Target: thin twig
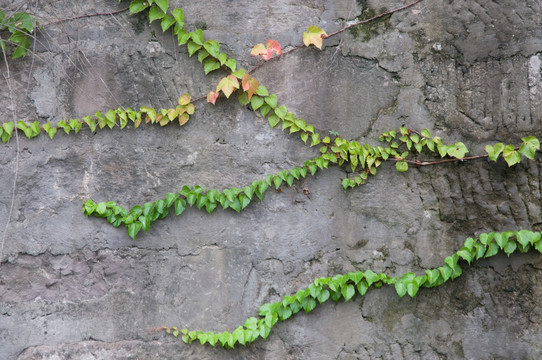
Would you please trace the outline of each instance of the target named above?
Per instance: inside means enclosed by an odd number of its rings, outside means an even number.
[[[130,9],[127,7],[113,12],[108,12],[89,14],[85,14],[69,18],[61,18],[55,21],[43,24],[39,24],[42,26],[46,26],[63,22],[68,21],[76,20],[78,19],[92,17],[97,16],[101,16],[112,15],[124,12]],[[51,19],[53,18],[48,18]]]
[[[16,140],[16,159],[14,179],[12,193],[11,203],[0,247],[0,262],[2,262],[5,242],[14,207],[16,191],[16,187],[19,168],[19,142],[18,131],[15,125],[14,127],[15,134]],[[2,47],[2,51],[6,68],[6,73],[4,77],[6,80],[10,96],[10,100],[12,105],[13,122],[16,126],[16,104],[13,97],[13,92],[11,86],[11,81],[9,65],[7,60],[7,56],[4,47]]]
[[[404,10],[413,6],[419,3],[424,0],[417,0],[401,7],[393,9],[389,11],[379,14],[367,19],[351,24],[326,36],[322,36],[323,39],[329,38],[343,32],[352,27],[371,22],[400,11]],[[255,67],[248,71],[249,74],[255,71],[268,62],[272,60],[280,58],[292,52],[306,46],[303,43],[302,45],[298,45],[284,52],[280,55],[275,56],[270,59],[259,64],[255,66]]]
[[[460,162],[478,159],[485,158],[489,158],[489,153],[484,155],[479,155],[467,157],[445,159],[433,161],[412,160],[408,160],[393,158],[389,158],[389,160],[396,161],[403,161],[409,164],[415,165],[417,167],[435,165],[446,163],[455,162]],[[515,147],[514,150],[518,151],[520,147]]]

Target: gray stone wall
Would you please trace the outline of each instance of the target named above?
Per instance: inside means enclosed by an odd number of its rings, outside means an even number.
[[[484,160],[397,172],[392,164],[383,164],[364,186],[344,192],[339,182],[347,172],[335,166],[306,180],[310,198],[292,188],[272,191],[239,214],[229,211],[204,212],[189,208],[181,217],[168,216],[132,242],[123,228],[114,228],[101,219],[84,217],[80,205],[87,199],[116,202],[126,207],[155,200],[187,184],[219,189],[249,184],[254,180],[300,164],[319,152],[277,129],[269,129],[268,122],[231,99],[220,98],[215,106],[200,103],[187,125],[120,130],[58,134],[52,142],[45,135],[0,146],[0,233],[3,248],[0,258],[0,359],[130,359],[153,358],[213,359],[533,359],[542,358],[542,285],[540,278],[542,258],[535,252],[508,257],[501,255],[465,268],[461,277],[436,289],[422,289],[414,299],[397,297],[393,287],[372,290],[347,302],[327,303],[275,326],[267,340],[230,350],[184,344],[180,340],[147,330],[164,325],[216,331],[233,330],[249,316],[255,316],[260,305],[296,292],[316,278],[369,268],[395,275],[440,266],[444,257],[458,250],[465,238],[484,232],[526,228],[541,231],[541,156],[512,168]],[[324,42],[325,49],[305,48],[265,65],[253,74],[293,112],[325,134],[331,129],[346,138],[375,145],[381,132],[404,125],[414,129],[427,128],[448,143],[463,141],[473,153],[482,153],[486,143],[517,143],[526,135],[542,136],[542,6],[538,0],[426,1],[368,26],[354,28]],[[156,24],[148,25],[145,17],[124,13],[52,23],[59,19],[122,9],[128,2],[73,0],[37,1],[1,0],[0,9],[22,9],[37,16],[44,27],[38,31],[34,49],[24,60],[9,61],[11,94],[6,83],[6,64],[0,65],[0,123],[17,118],[53,122],[118,107],[169,107],[186,91],[194,97],[208,93],[223,74],[204,75],[201,65]],[[286,48],[300,44],[303,30],[314,24],[331,33],[361,15],[402,6],[404,2],[377,0],[221,1],[170,1],[172,6],[183,8],[188,29],[203,27],[206,38],[216,40],[243,67],[250,68],[259,61],[249,56],[252,45],[273,38]],[[15,198],[8,223],[15,179]]]

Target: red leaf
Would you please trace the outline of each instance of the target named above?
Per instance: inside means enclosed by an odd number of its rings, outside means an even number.
[[[274,52],[277,56],[282,54],[281,46],[277,41],[273,40],[268,40],[265,45],[260,43],[255,46],[254,47],[251,52],[252,57],[253,56],[260,56],[266,61],[270,59],[273,55]]]
[[[282,53],[281,47],[280,45],[277,41],[273,40],[268,40],[266,43],[266,45],[267,49],[272,51],[276,53],[277,55],[281,55]]]
[[[242,87],[245,92],[247,92],[248,98],[249,101],[251,98],[256,92],[258,88],[259,84],[256,78],[252,77],[251,78],[247,72],[243,77],[242,80]]]
[[[207,102],[212,103],[214,105],[219,95],[219,92],[211,91],[210,91],[207,96]]]

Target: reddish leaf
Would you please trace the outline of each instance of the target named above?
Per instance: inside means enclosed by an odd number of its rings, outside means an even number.
[[[311,25],[310,27],[309,25],[307,32],[303,32],[303,41],[305,45],[306,46],[310,46],[308,45],[312,44],[318,48],[321,49],[322,43],[324,38],[327,37],[327,33],[320,28],[313,25]]]
[[[237,78],[233,75],[228,75],[228,76],[221,79],[217,87],[216,92],[220,91],[221,90],[228,99],[234,90],[235,89],[239,89],[239,82]]]
[[[189,115],[185,113],[184,113],[179,116],[179,125],[181,126],[185,124],[186,124],[189,119]]]
[[[247,92],[248,98],[249,101],[257,90],[259,85],[257,79],[253,77],[250,77],[248,73],[247,73],[243,76],[242,81],[242,87],[245,92]]]
[[[214,105],[219,95],[219,92],[214,91],[210,91],[207,96],[207,102],[212,103]]]
[[[251,54],[253,56],[260,56],[266,61],[270,59],[273,55],[274,52],[277,56],[282,54],[281,46],[277,41],[273,40],[268,40],[265,45],[261,43],[258,44],[252,49]]]
[[[260,43],[256,45],[255,45],[251,51],[250,55],[255,56],[263,55],[267,53],[267,49],[266,49],[264,44]]]
[[[266,42],[266,46],[268,51],[270,50],[278,55],[281,55],[282,53],[281,47],[279,43],[277,41],[273,40],[269,40]]]

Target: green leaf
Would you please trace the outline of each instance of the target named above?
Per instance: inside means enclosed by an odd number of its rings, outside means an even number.
[[[195,31],[190,33],[191,35],[192,40],[197,44],[203,46],[203,33],[202,29],[198,29]]]
[[[465,248],[463,248],[457,252],[457,255],[465,260],[470,264],[474,256],[469,250],[464,247]]]
[[[349,284],[350,285],[344,286],[341,289],[341,295],[342,293],[344,300],[345,298],[345,302],[349,300],[353,297],[355,293],[355,289],[353,285]]]
[[[503,143],[498,143],[493,146],[491,145],[487,145],[485,148],[485,149],[489,156],[489,159],[493,161],[497,161],[499,154],[503,151],[504,147]]]
[[[10,121],[9,121],[2,124],[2,127],[6,134],[9,134],[7,135],[11,136],[14,128],[14,122]]]
[[[302,302],[302,306],[305,312],[307,313],[313,310],[316,306],[316,300],[313,298],[309,296],[305,298],[304,298]]]
[[[408,170],[408,163],[407,163],[404,161],[397,161],[396,164],[396,170],[400,172],[403,172]]]
[[[212,213],[217,206],[217,203],[213,202],[208,202],[205,204],[206,210],[210,215]]]
[[[202,47],[201,45],[197,44],[193,41],[188,41],[187,47],[188,49],[189,56],[191,56]]]
[[[68,124],[72,130],[74,130],[75,133],[78,133],[82,126],[82,123],[77,119],[70,119],[69,123]]]
[[[278,189],[281,185],[283,180],[279,177],[278,176],[274,176],[273,181],[274,184],[276,189]]]
[[[134,241],[137,234],[140,230],[142,226],[143,225],[139,222],[134,222],[130,224],[129,224],[127,228],[128,228],[128,234]]]
[[[183,199],[177,199],[175,202],[175,215],[177,215],[177,216],[182,214],[186,208],[186,201]]]
[[[215,58],[218,58],[219,56],[220,51],[219,49],[220,47],[218,42],[216,41],[210,40],[206,40],[203,45],[205,49],[209,54]]]
[[[186,201],[188,205],[193,206],[195,203],[197,199],[197,193],[193,192],[192,192],[188,194],[186,198]]]
[[[407,292],[407,288],[406,285],[403,281],[399,281],[395,283],[395,288],[398,295],[401,299]]]
[[[258,96],[252,96],[250,103],[253,110],[256,110],[260,108],[264,103],[264,99]]]
[[[311,135],[311,142],[310,147],[315,146],[321,143],[320,139],[319,138],[319,134],[317,133],[315,133]]]
[[[240,194],[239,197],[239,201],[241,205],[241,209],[243,209],[250,204],[250,198],[244,194]]]
[[[269,95],[268,91],[266,87],[262,85],[259,85],[257,90],[256,93],[256,94],[260,96],[265,97]]]
[[[12,58],[15,59],[25,56],[31,44],[30,37],[26,34],[21,32],[17,32],[17,33],[11,36],[8,40],[14,42],[19,44],[14,52],[13,51]],[[15,36],[17,36],[17,40],[16,41]]]
[[[175,22],[175,20],[169,15],[165,15],[161,22],[161,27],[163,32],[167,31]]]
[[[165,15],[165,13],[160,7],[156,6],[152,6],[149,12],[149,22],[151,23],[156,20],[158,19],[162,19]]]
[[[47,123],[42,126],[42,127],[47,133],[49,135],[50,139],[54,139],[53,138],[57,131],[57,128],[51,126],[50,123]]]
[[[235,72],[236,68],[236,61],[237,60],[229,58],[225,63],[225,66],[229,68],[232,72]]]
[[[415,281],[409,281],[406,285],[408,295],[412,298],[416,295],[419,289],[419,286],[417,282]]]
[[[540,149],[540,143],[538,139],[533,136],[530,136],[522,138],[523,142],[519,149],[519,152],[528,158],[532,160],[534,159],[535,153],[536,151]]]
[[[242,79],[246,72],[246,70],[242,68],[232,72],[232,76],[233,74],[236,78],[241,79]]]
[[[514,146],[510,144],[510,145],[505,146],[505,147],[503,151],[503,156],[509,167],[513,166],[521,161],[521,155],[516,151],[515,150]]]
[[[284,120],[285,116],[286,116],[287,110],[285,106],[283,105],[274,110],[276,115],[281,119]],[[273,107],[271,104],[270,105]]]
[[[220,68],[220,63],[215,59],[214,59],[210,58],[212,59],[207,59],[204,64],[204,70],[205,74],[207,74],[212,71],[216,70]]]
[[[518,243],[525,247],[528,245],[535,245],[535,243],[539,242],[541,238],[541,233],[539,232],[533,232],[526,230],[520,230],[519,232],[515,232]]]
[[[441,158],[445,156],[446,156],[448,150],[448,146],[445,145],[441,143],[439,143],[437,147],[439,153],[441,157]]]
[[[443,280],[443,281],[447,281],[451,276],[453,272],[451,267],[447,265],[445,265],[438,268],[442,276]]]
[[[116,122],[116,112],[113,110],[109,110],[105,115],[106,125],[111,129],[115,126]]]
[[[271,94],[271,95],[266,97],[265,100],[266,103],[273,109],[274,109],[278,106],[277,105],[278,100],[275,94]]]
[[[454,145],[448,146],[447,150],[447,154],[455,158],[463,158],[468,151],[467,147],[461,142],[459,142]]]
[[[263,117],[264,117],[268,114],[271,109],[270,105],[264,104],[260,107],[260,112]]]
[[[166,13],[169,7],[169,3],[168,0],[154,0],[154,4],[155,2],[165,14]]]
[[[130,14],[134,14],[140,12],[144,10],[148,7],[148,3],[146,1],[142,0],[136,0],[132,1],[129,7],[129,10]]]
[[[180,8],[175,8],[172,12],[172,14],[176,22],[181,29],[184,25],[184,21],[183,10]]]
[[[434,286],[437,284],[440,274],[438,270],[439,269],[433,269],[429,270],[426,270],[426,274],[429,287],[430,286]]]
[[[288,307],[280,306],[278,311],[278,315],[281,320],[285,320],[291,317],[292,313],[292,310]]]
[[[204,206],[206,205],[208,200],[206,196],[204,195],[199,194],[197,197],[196,205],[198,209],[200,209]]]
[[[268,121],[271,128],[273,128],[280,122],[280,118],[274,114],[269,116]]]
[[[512,241],[508,241],[503,250],[509,256],[516,250],[517,246],[516,242]]]
[[[508,241],[509,236],[506,236],[506,233],[495,233],[495,241],[502,250],[504,250],[504,248]]]
[[[239,198],[235,198],[233,202],[229,205],[232,209],[239,213],[242,209],[241,207],[241,203]]]
[[[430,138],[431,137],[431,133],[428,130],[424,128],[421,132],[421,135],[426,138]]]

